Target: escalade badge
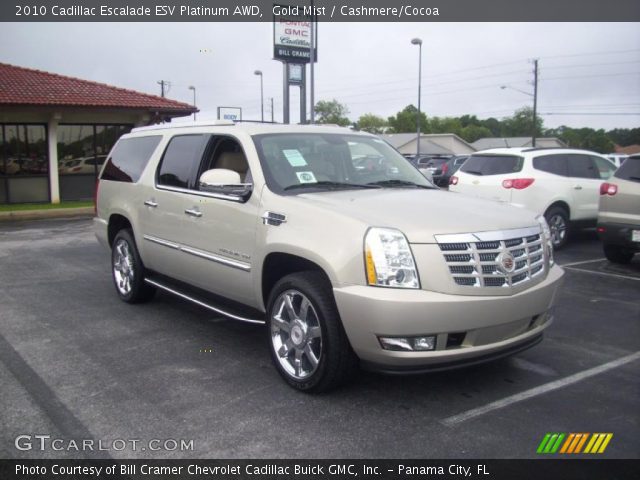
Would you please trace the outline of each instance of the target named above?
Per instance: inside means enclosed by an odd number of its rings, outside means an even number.
[[[503,252],[498,256],[497,260],[496,260],[500,271],[505,274],[512,273],[515,269],[515,262],[514,258],[511,253],[507,252]]]

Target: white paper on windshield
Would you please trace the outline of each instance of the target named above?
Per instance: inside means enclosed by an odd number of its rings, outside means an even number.
[[[296,174],[300,183],[317,183],[317,181],[312,171],[305,171],[303,172],[296,172]]]
[[[308,165],[301,153],[296,149],[289,149],[283,150],[283,154],[284,154],[287,160],[292,167],[300,167]]]

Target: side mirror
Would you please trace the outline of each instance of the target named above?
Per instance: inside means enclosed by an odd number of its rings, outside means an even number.
[[[199,184],[200,190],[209,193],[220,195],[232,200],[245,202],[251,194],[253,185],[250,183],[241,183],[240,173],[227,169],[212,169],[202,173],[199,180]]]

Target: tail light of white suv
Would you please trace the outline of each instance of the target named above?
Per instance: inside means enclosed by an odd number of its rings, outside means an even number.
[[[502,181],[502,185],[504,189],[509,189],[513,188],[514,189],[521,190],[526,188],[533,184],[535,180],[534,178],[517,178],[515,179],[506,179]]]
[[[606,182],[605,182],[601,184],[600,189],[600,195],[607,195],[612,196],[616,195],[618,189],[617,185]]]

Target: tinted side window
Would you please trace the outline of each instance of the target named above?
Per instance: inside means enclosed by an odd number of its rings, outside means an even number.
[[[101,180],[108,180],[126,182],[137,182],[162,137],[160,136],[148,136],[146,137],[140,137],[121,139],[114,148],[101,175]]]
[[[182,188],[192,188],[192,174],[197,171],[200,162],[209,137],[209,135],[183,135],[173,137],[170,141],[165,151],[159,167],[157,178],[158,185],[168,186]]]
[[[523,162],[523,157],[508,155],[472,155],[465,162],[460,169],[463,172],[475,175],[493,175],[508,174],[518,172],[522,170]]]
[[[592,159],[596,166],[596,170],[599,175],[599,178],[604,179],[609,179],[615,170],[617,168],[613,164],[606,160],[600,157],[592,156]]]
[[[637,182],[640,182],[640,157],[629,157],[620,167],[615,173],[614,176],[621,179]]]
[[[600,178],[594,163],[592,161],[590,156],[577,154],[568,154],[567,157],[569,177],[586,178],[591,178],[593,179]]]
[[[545,155],[533,159],[533,166],[535,169],[558,175],[563,176],[568,176],[567,163],[565,155]]]

